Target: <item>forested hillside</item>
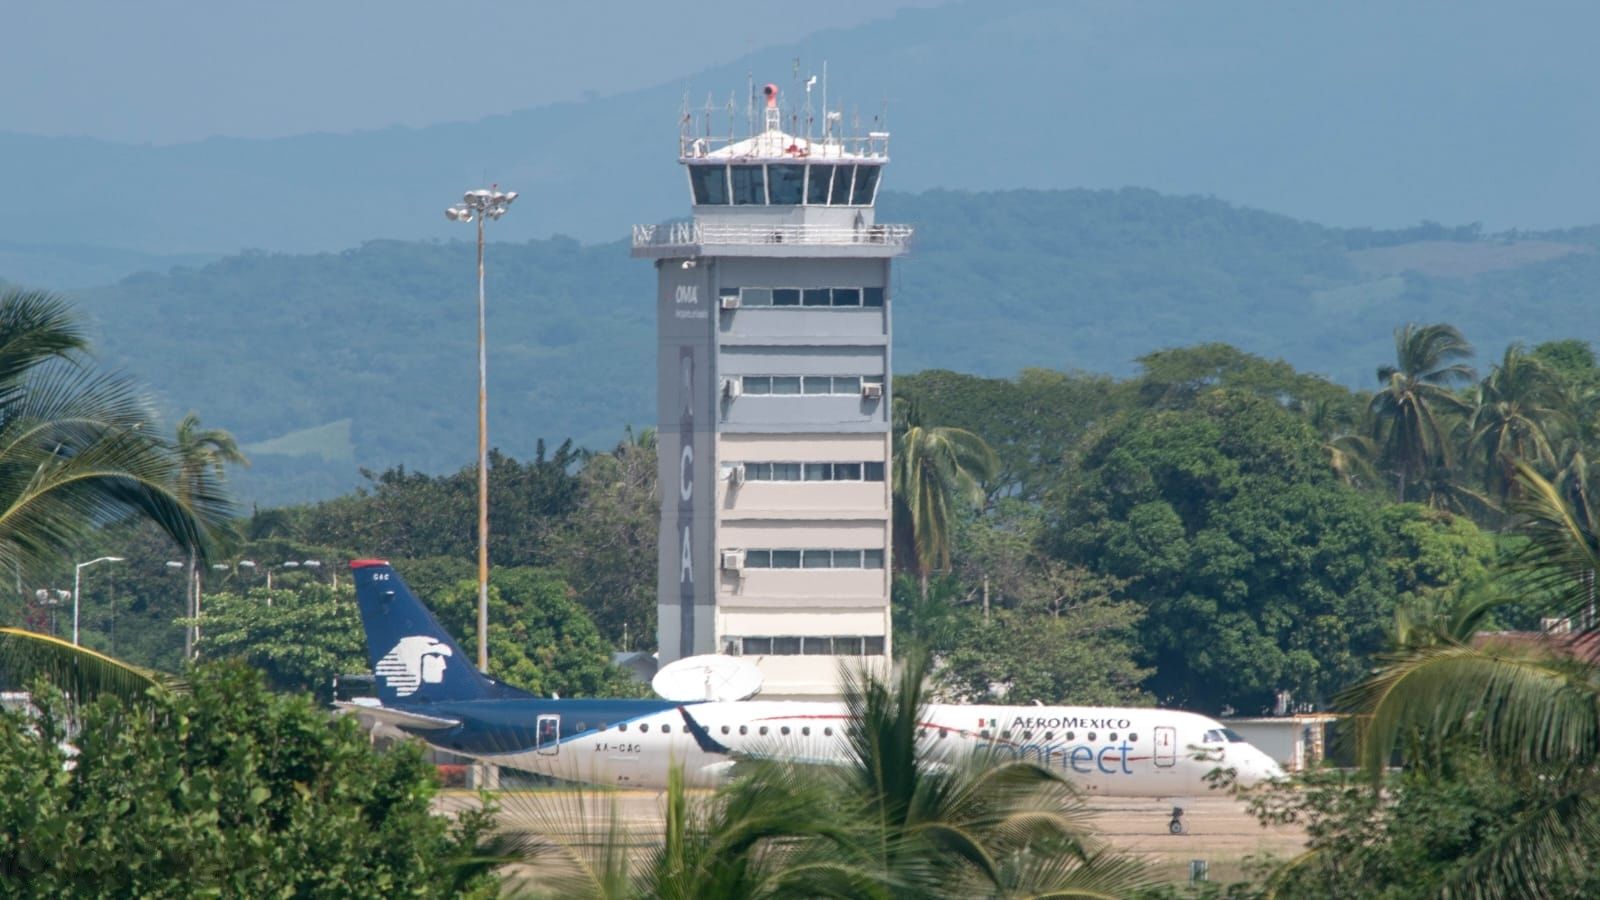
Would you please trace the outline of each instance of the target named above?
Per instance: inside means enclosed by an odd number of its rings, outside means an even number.
[[[1450,4],[1448,16],[1425,4],[1290,4],[1245,0],[1218,3],[1027,0],[967,0],[929,5],[845,29],[822,14],[743,15],[750,44],[683,47],[672,68],[636,70],[633,90],[460,122],[252,140],[224,137],[167,145],[8,133],[0,120],[0,193],[19,214],[0,221],[0,241],[92,244],[154,253],[335,250],[369,238],[422,239],[456,233],[439,213],[460,191],[490,180],[523,192],[525,199],[499,231],[518,240],[564,233],[592,242],[623,233],[629,223],[683,214],[686,191],[675,160],[680,112],[707,106],[734,113],[733,131],[745,132],[748,83],[777,82],[788,114],[827,104],[847,125],[894,134],[888,186],[903,190],[1150,186],[1167,192],[1213,194],[1258,207],[1346,225],[1410,223],[1424,218],[1544,227],[1587,222],[1600,197],[1591,162],[1600,146],[1600,123],[1571,112],[1588,106],[1598,63],[1587,42],[1598,17],[1590,4],[1543,4],[1539,10],[1480,0]],[[828,81],[808,99],[802,82],[827,66]]]
[[[1134,358],[1160,348],[1220,340],[1360,388],[1372,386],[1374,367],[1391,355],[1390,333],[1405,321],[1451,321],[1482,346],[1591,334],[1600,319],[1589,294],[1600,273],[1594,230],[1539,236],[1480,236],[1475,229],[1426,226],[1404,231],[1339,230],[1200,198],[1125,191],[886,194],[881,217],[918,226],[914,251],[900,263],[894,292],[897,372],[936,365],[984,375],[1012,375],[1027,365],[1131,375]],[[140,275],[77,296],[96,321],[102,356],[152,384],[171,413],[197,408],[252,446],[255,466],[239,479],[245,495],[272,503],[330,496],[358,483],[358,467],[453,471],[473,455],[475,354],[472,245],[380,241],[332,255],[241,254],[203,267]],[[526,457],[539,437],[597,447],[613,444],[626,424],[652,424],[654,402],[652,270],[619,243],[588,246],[559,239],[489,247],[491,439],[509,454]]]

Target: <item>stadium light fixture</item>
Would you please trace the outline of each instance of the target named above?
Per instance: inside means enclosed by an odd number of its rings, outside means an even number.
[[[477,661],[479,669],[486,673],[488,669],[487,633],[488,629],[488,456],[484,270],[485,220],[500,220],[519,195],[514,191],[502,192],[494,185],[489,189],[476,189],[465,192],[461,204],[449,208],[444,212],[450,221],[477,222],[478,327],[478,371],[479,381],[478,414],[478,479],[479,483],[478,536],[478,582]]]

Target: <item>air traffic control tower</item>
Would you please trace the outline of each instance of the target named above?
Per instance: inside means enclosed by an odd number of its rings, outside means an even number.
[[[876,223],[874,203],[887,157],[888,133],[843,134],[839,114],[824,113],[818,129],[807,112],[784,110],[777,86],[766,85],[760,127],[743,138],[711,136],[709,122],[685,115],[679,151],[692,197],[693,220],[634,228],[632,254],[654,260],[657,270],[660,486],[662,493],[658,593],[660,663],[709,652],[735,653],[755,662],[764,677],[763,698],[834,697],[841,658],[883,664],[890,654],[891,448],[891,260],[909,247],[910,227]]]

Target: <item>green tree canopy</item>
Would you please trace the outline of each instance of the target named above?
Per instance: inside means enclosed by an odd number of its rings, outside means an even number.
[[[1373,500],[1337,482],[1310,427],[1277,403],[1247,394],[1214,390],[1188,409],[1154,411],[1131,417],[1086,445],[1066,489],[1050,502],[1056,550],[1067,559],[1130,582],[1126,592],[1146,609],[1142,635],[1145,662],[1156,669],[1149,685],[1163,701],[1215,710],[1227,704],[1250,712],[1272,705],[1275,691],[1290,690],[1300,701],[1318,701],[1359,675],[1365,655],[1379,648],[1394,595],[1383,574],[1389,547]]]
[[[304,584],[292,589],[256,587],[241,593],[214,593],[207,596],[198,624],[201,635],[198,651],[207,659],[240,659],[261,671],[274,690],[312,693],[325,703],[332,700],[334,678],[341,675],[366,672],[368,668],[363,635],[354,599],[353,582],[346,580],[337,591],[323,583]]]
[[[491,570],[489,650],[491,676],[538,695],[587,696],[612,696],[633,691],[636,687],[610,660],[611,650],[584,609],[576,603],[566,582],[554,571],[524,567],[504,567]],[[477,581],[460,580],[437,594],[418,594],[462,646],[472,646],[476,640]],[[396,565],[411,584],[410,566],[397,560]]]
[[[160,694],[133,708],[106,697],[88,708],[70,737],[76,754],[69,757],[66,711],[50,692],[36,695],[38,718],[9,711],[0,716],[0,891],[11,897],[368,896],[376,895],[493,896],[494,884],[473,858],[487,821],[472,814],[454,823],[432,813],[435,778],[413,745],[377,755],[352,718],[332,717],[305,698],[269,693],[256,673],[235,664],[198,668],[191,694]]]

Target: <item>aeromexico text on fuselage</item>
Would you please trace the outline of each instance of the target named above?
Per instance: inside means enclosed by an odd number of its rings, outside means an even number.
[[[827,763],[843,761],[846,709],[839,703],[761,701],[680,703],[658,700],[544,699],[483,676],[386,561],[358,560],[352,563],[359,605],[381,706],[356,706],[362,715],[406,730],[443,749],[513,767],[574,780],[655,787],[664,786],[670,766],[680,766],[693,782],[709,782],[728,774],[736,761],[754,758],[782,758]],[[1141,709],[933,706],[922,724],[921,736],[930,751],[958,757],[986,747],[1001,756],[1033,760],[1063,772],[1095,793],[1160,796],[1197,790],[1204,775],[1219,765],[1235,768],[1246,782],[1277,773],[1271,760],[1214,721],[1187,712]]]

